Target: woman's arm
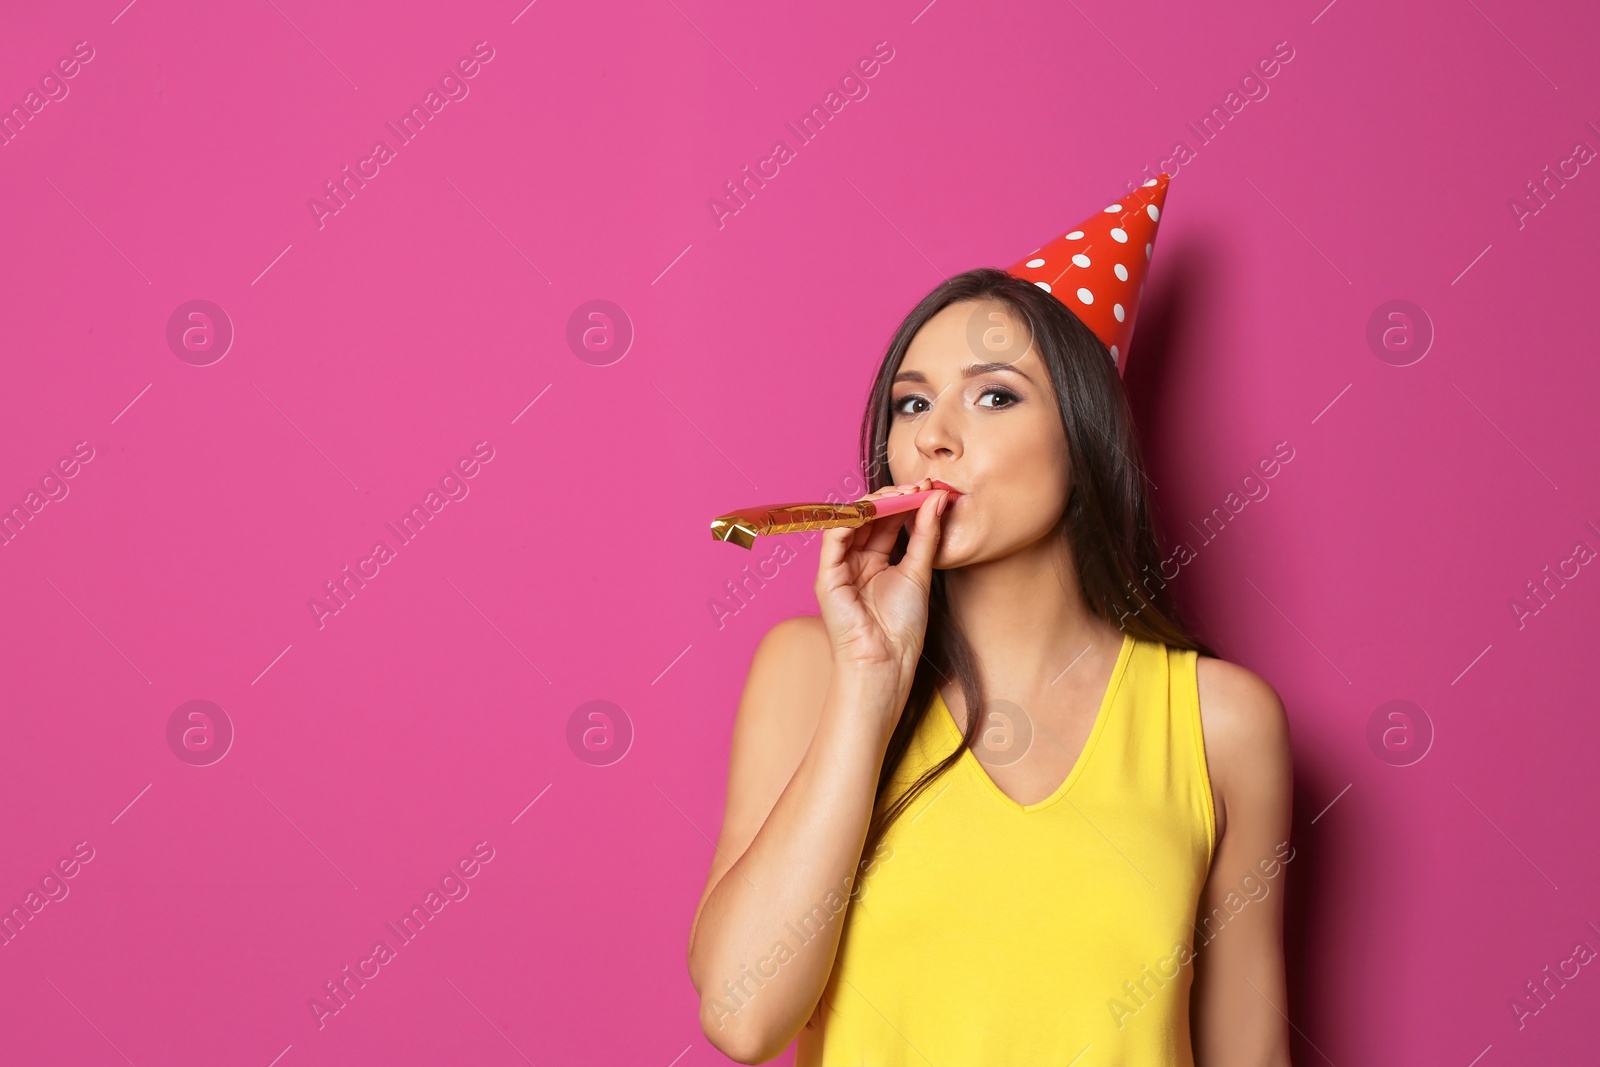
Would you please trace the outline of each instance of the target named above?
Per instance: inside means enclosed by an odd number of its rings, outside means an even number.
[[[832,671],[821,620],[806,616],[779,623],[758,645],[735,725],[723,828],[690,938],[689,971],[701,999],[700,1024],[712,1044],[741,1063],[761,1063],[780,1054],[812,1012],[830,974],[872,807],[888,734],[880,725],[896,692],[895,678],[841,677]],[[786,923],[811,936],[803,945]]]
[[[1216,801],[1219,839],[1196,919],[1196,975],[1191,1001],[1191,1022],[1196,1067],[1290,1067],[1288,1013],[1282,934],[1284,867],[1295,855],[1289,841],[1292,798],[1292,763],[1286,715],[1278,695],[1263,679],[1241,667],[1202,655],[1197,668],[1205,748]]]
[[[723,829],[690,936],[687,967],[701,1002],[701,1027],[715,1047],[739,1062],[759,1063],[779,1055],[811,1015],[830,975],[876,796],[883,757],[909,690],[925,634],[932,565],[946,493],[937,493],[915,511],[887,517],[862,528],[825,531],[815,589],[822,617],[794,619],[773,628],[758,645],[736,718]],[[887,562],[897,535],[906,522],[913,523],[907,550],[898,565]],[[927,486],[880,489],[874,496],[898,494]]]

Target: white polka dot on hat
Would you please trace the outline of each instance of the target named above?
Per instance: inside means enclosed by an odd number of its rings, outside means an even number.
[[[1170,179],[1164,173],[1118,199],[1061,236],[1035,249],[1026,259],[1009,268],[1007,273],[1035,284],[1058,299],[1100,338],[1121,375],[1129,346]],[[1144,246],[1145,256],[1127,255],[1121,248]]]

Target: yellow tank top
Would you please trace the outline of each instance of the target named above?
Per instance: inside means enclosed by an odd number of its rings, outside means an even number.
[[[796,1067],[976,1067],[1050,1064],[1056,1067],[1193,1067],[1188,1014],[1196,908],[1215,846],[1215,812],[1202,738],[1195,668],[1198,654],[1127,636],[1078,763],[1052,796],[1024,807],[999,790],[970,749],[892,824],[847,909],[835,966],[816,1012],[799,1036]],[[937,691],[892,782],[891,797],[961,742],[955,721]]]

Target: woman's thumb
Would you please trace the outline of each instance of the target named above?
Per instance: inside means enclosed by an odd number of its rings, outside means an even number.
[[[915,514],[906,552],[899,566],[919,578],[926,588],[931,582],[931,571],[940,536],[940,521],[939,508],[941,503],[948,500],[948,494],[930,497],[921,504]]]

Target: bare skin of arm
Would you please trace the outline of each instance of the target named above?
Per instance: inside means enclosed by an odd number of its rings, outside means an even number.
[[[844,910],[801,947],[784,926],[818,910],[828,916],[827,897],[847,898],[856,876],[884,754],[910,687],[922,645],[943,494],[935,494],[918,511],[877,521],[862,529],[825,531],[816,589],[821,616],[789,619],[770,630],[756,650],[735,721],[723,827],[690,935],[687,968],[701,1000],[701,1027],[713,1045],[738,1063],[760,1063],[779,1055],[811,1016],[833,968]],[[888,555],[900,527],[913,522],[912,541],[901,564],[888,566]],[[789,941],[794,957],[773,963],[777,942]],[[920,483],[874,493],[887,496],[926,487]]]
[[[1292,764],[1286,715],[1279,696],[1263,679],[1241,667],[1202,655],[1197,667],[1204,740],[1217,811],[1218,844],[1197,911],[1195,979],[1189,1007],[1196,1067],[1289,1067],[1291,1061],[1282,932],[1284,864],[1294,858],[1289,840],[1292,802]]]

